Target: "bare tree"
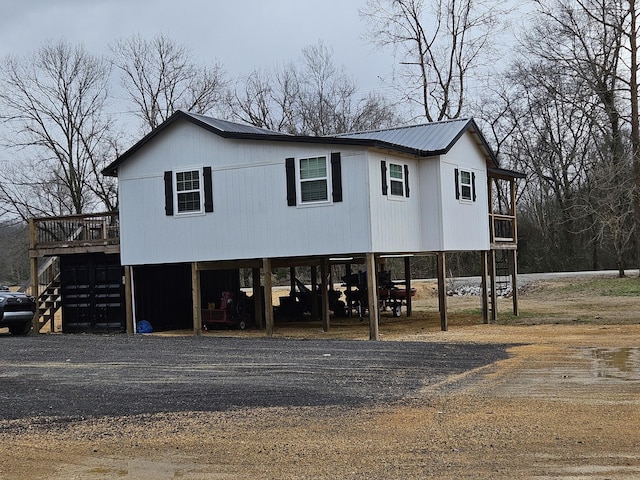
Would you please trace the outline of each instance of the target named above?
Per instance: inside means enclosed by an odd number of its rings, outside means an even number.
[[[300,97],[299,101],[302,133],[316,135],[323,135],[372,129],[390,125],[395,119],[390,106],[382,97],[371,94],[359,97],[357,83],[345,72],[343,67],[336,66],[333,60],[333,51],[322,42],[303,48],[303,61],[300,75]]]
[[[111,135],[112,123],[105,114],[110,66],[106,60],[91,55],[81,46],[74,47],[63,41],[54,44],[43,46],[30,57],[22,59],[11,57],[5,58],[0,73],[0,105],[5,126],[10,133],[4,143],[16,153],[13,160],[3,162],[0,172],[0,200],[10,207],[13,213],[25,219],[35,216],[74,214],[106,208],[111,211],[116,205],[114,179],[102,177],[99,173],[111,156],[114,140]]]
[[[505,11],[498,2],[487,0],[432,0],[425,5],[425,0],[368,0],[366,9],[361,10],[361,14],[370,24],[369,38],[375,45],[392,46],[398,55],[400,64],[405,67],[400,73],[406,76],[405,99],[419,107],[425,118],[429,121],[457,118],[464,112],[468,81],[483,61],[483,55],[490,51],[492,38],[499,26],[498,20]]]
[[[594,162],[594,168],[582,194],[578,198],[575,208],[575,213],[578,218],[582,217],[588,221],[582,223],[592,236],[592,241],[597,242],[606,250],[611,251],[615,257],[616,266],[620,277],[625,277],[626,257],[630,250],[636,227],[634,220],[633,198],[634,194],[634,179],[630,157],[626,156],[627,162],[611,161],[611,157],[607,155]]]
[[[631,154],[633,167],[634,187],[633,203],[635,216],[636,230],[636,255],[640,263],[640,125],[638,76],[639,64],[638,36],[640,36],[640,7],[637,0],[628,0],[621,5],[628,8],[621,11],[626,21],[622,23],[620,33],[626,41],[623,46],[627,53],[623,62],[627,67],[626,74],[621,75],[621,80],[628,88],[630,106],[629,111]]]
[[[145,131],[153,130],[179,108],[199,113],[208,113],[221,101],[227,81],[222,66],[216,63],[209,67],[200,67],[192,61],[192,54],[190,49],[161,34],[150,40],[135,36],[117,41],[111,48],[114,58],[114,64],[122,73],[121,82],[130,99],[135,105]]]
[[[293,64],[288,64],[269,70],[255,70],[243,80],[238,83],[234,93],[230,100],[230,110],[235,118],[249,124],[279,132],[294,134],[299,131],[299,83],[297,70]]]
[[[591,90],[597,93],[599,101],[608,121],[605,125],[603,134],[608,142],[612,158],[622,163],[622,168],[613,168],[614,172],[626,171],[616,180],[617,184],[626,184],[629,172],[625,170],[629,154],[624,145],[627,134],[624,127],[627,122],[630,130],[631,157],[633,166],[634,188],[633,201],[636,225],[640,225],[640,120],[638,110],[638,48],[637,39],[640,34],[638,0],[558,0],[551,2],[538,0],[542,12],[556,24],[553,41],[543,44],[541,49],[548,49],[548,54],[557,57],[558,48],[573,49],[573,54],[565,55],[564,65],[582,78],[589,79]],[[637,255],[640,260],[640,239],[636,238]],[[640,228],[636,228],[636,232],[640,233]]]
[[[536,0],[542,20],[535,25],[532,33],[527,42],[529,53],[541,59],[554,63],[567,74],[584,82],[588,90],[584,98],[597,106],[604,114],[606,122],[601,130],[603,137],[608,139],[613,157],[622,158],[624,136],[622,132],[623,111],[620,102],[620,63],[622,47],[622,37],[621,32],[624,16],[621,12],[621,0]]]
[[[596,119],[593,137],[597,143],[597,148],[594,152],[594,164],[589,195],[596,198],[583,203],[590,208],[588,217],[593,219],[593,227],[601,240],[605,229],[610,234],[608,241],[612,242],[618,268],[623,272],[622,257],[628,250],[628,241],[634,228],[629,219],[627,202],[635,189],[628,181],[631,176],[629,151],[626,147],[625,117],[629,109],[629,103],[625,102],[622,93],[624,83],[630,86],[631,80],[624,81],[622,75],[625,27],[629,13],[625,6],[626,0],[537,0],[538,8],[544,19],[537,25],[530,50],[538,57],[554,62],[567,75],[584,84],[585,94],[578,105],[587,110]]]
[[[522,193],[521,211],[526,220],[540,234],[537,247],[546,252],[546,261],[552,259],[562,263],[562,268],[571,268],[571,262],[577,262],[576,257],[583,253],[580,240],[574,233],[582,228],[577,226],[574,211],[578,193],[589,175],[591,152],[596,147],[593,138],[596,122],[592,114],[584,110],[581,103],[584,93],[584,84],[565,76],[553,63],[540,62],[536,64],[525,63],[515,66],[511,75],[514,85],[511,117],[517,120],[516,128],[505,148],[505,153],[515,159],[515,168],[527,174],[528,180]]]
[[[623,0],[536,0],[538,14],[523,38],[523,52],[510,77],[515,87],[511,96],[512,120],[517,127],[511,139],[506,142],[507,150],[520,161],[520,168],[530,173],[522,206],[530,220],[535,220],[547,255],[556,253],[556,267],[564,260],[573,263],[565,266],[571,268],[577,265],[585,244],[592,245],[592,267],[598,267],[598,247],[613,254],[618,267],[622,273],[634,226],[629,215],[633,185],[628,182],[631,177],[629,151],[626,146],[625,109],[620,79],[623,42],[621,30],[626,14],[622,8]]]
[[[238,83],[230,105],[233,117],[254,125],[293,134],[324,135],[386,127],[398,122],[393,105],[381,96],[373,93],[361,95],[356,83],[342,68],[335,65],[332,50],[322,42],[303,48],[303,62],[298,65],[291,63],[275,69],[263,71],[255,70],[242,82]]]

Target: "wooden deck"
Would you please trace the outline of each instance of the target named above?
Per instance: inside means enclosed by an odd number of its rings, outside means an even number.
[[[111,254],[120,252],[119,223],[118,212],[73,215],[58,217],[45,217],[30,219],[30,258],[61,255],[102,252]]]

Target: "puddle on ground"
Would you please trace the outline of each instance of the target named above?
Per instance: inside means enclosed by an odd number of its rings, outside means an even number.
[[[190,458],[170,454],[163,460],[155,460],[139,458],[97,457],[86,458],[75,464],[62,464],[58,466],[56,473],[48,477],[52,480],[84,479],[89,480],[121,479],[150,480],[168,480],[182,478],[208,480],[221,480],[237,478],[237,474],[226,464],[212,465],[196,461],[192,462]]]
[[[596,348],[591,350],[591,355],[595,363],[594,373],[598,378],[614,379],[626,381],[636,381],[640,380],[640,348]]]
[[[620,480],[624,479],[629,480],[640,478],[640,455],[634,454],[601,453],[589,455],[581,455],[581,465],[577,465],[565,457],[552,454],[536,454],[536,470],[549,472],[545,475],[536,475],[531,477],[532,480],[554,480],[561,478],[565,480],[614,479]]]
[[[551,351],[545,354],[527,356],[522,366],[515,371],[515,375],[506,377],[507,381],[501,384],[500,388],[505,390],[509,395],[519,395],[550,400],[588,403],[595,404],[640,404],[640,347],[624,348],[582,347],[571,347],[564,351]]]

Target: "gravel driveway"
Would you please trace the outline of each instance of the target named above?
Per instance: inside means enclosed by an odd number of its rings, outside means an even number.
[[[448,377],[507,357],[505,345],[324,340],[248,339],[209,337],[190,337],[67,335],[34,335],[20,338],[0,334],[0,420],[8,420],[29,417],[77,417],[193,411],[222,411],[241,407],[340,406],[376,405],[414,396],[425,385],[440,382]]]

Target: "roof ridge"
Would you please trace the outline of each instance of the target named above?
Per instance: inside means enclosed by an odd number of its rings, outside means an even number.
[[[462,118],[450,119],[439,121],[422,123],[420,124],[416,124],[386,128],[375,129],[369,130],[365,130],[350,132],[344,132],[339,134],[331,135],[327,135],[328,137],[335,136],[340,137],[338,136],[352,135],[372,133],[384,132],[398,130],[418,128],[427,126],[431,126],[440,125],[448,123],[461,122],[466,123],[474,119],[471,117],[466,117]]]
[[[260,127],[247,123],[241,123],[230,120],[215,117],[199,113],[191,112],[183,109],[179,109],[180,112],[197,120],[208,124],[221,131],[227,132],[227,133],[239,130],[225,130],[214,124],[227,124],[231,126],[235,125],[243,129],[247,129],[256,130],[262,132],[266,135],[273,135],[290,136],[290,134],[276,131],[262,127]]]

